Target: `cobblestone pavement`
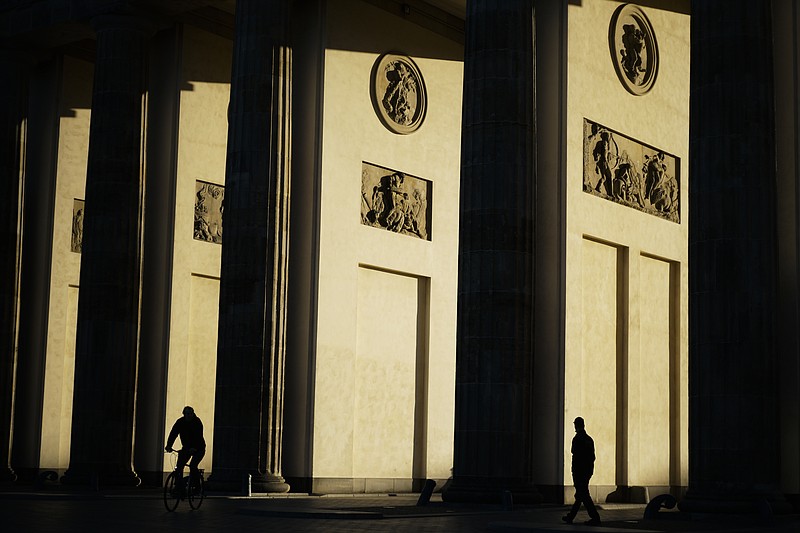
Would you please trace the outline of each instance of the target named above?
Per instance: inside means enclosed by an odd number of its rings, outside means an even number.
[[[338,496],[334,497],[302,496],[260,497],[209,496],[198,511],[191,510],[186,502],[181,502],[176,512],[166,512],[159,491],[143,489],[132,493],[65,493],[0,492],[0,530],[6,532],[88,532],[101,531],[114,533],[141,532],[150,533],[171,530],[202,532],[231,531],[238,533],[257,531],[341,533],[348,532],[529,532],[538,531],[561,532],[597,532],[624,531],[629,533],[646,532],[800,532],[800,515],[788,515],[765,519],[753,516],[730,517],[710,516],[691,517],[676,511],[662,511],[658,520],[642,521],[644,505],[599,505],[603,524],[600,528],[582,525],[588,517],[581,511],[574,525],[563,524],[560,518],[565,512],[565,506],[515,506],[513,510],[504,510],[501,506],[444,504],[436,494],[427,507],[416,507],[417,495],[377,496]]]

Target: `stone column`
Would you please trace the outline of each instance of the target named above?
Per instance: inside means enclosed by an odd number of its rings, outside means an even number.
[[[128,15],[110,15],[94,19],[97,41],[89,148],[76,348],[73,415],[70,466],[63,481],[78,483],[90,481],[106,485],[137,485],[139,480],[132,467],[135,391],[139,325],[142,206],[141,142],[142,122],[142,99],[146,77],[147,41],[151,30],[143,20]]]
[[[236,8],[236,32],[233,56],[223,241],[222,252],[214,434],[213,473],[210,480],[212,488],[239,488],[244,477],[251,474],[254,492],[285,492],[289,488],[281,474],[283,408],[286,277],[288,250],[288,219],[290,136],[291,54],[286,41],[288,0],[238,0]]]
[[[29,71],[23,188],[23,223],[18,310],[17,349],[14,389],[14,406],[12,464],[21,481],[32,481],[39,472],[42,431],[43,396],[46,361],[55,204],[59,113],[63,60],[59,53],[31,64]]]
[[[468,3],[467,11],[463,109],[456,387],[456,411],[453,479],[442,495],[448,501],[501,501],[503,491],[511,491],[515,502],[534,502],[541,498],[533,483],[532,454],[532,405],[534,317],[534,234],[536,178],[533,9],[531,0],[497,0]]]
[[[10,51],[0,50],[0,72],[4,72],[5,80],[0,86],[0,482],[14,481],[17,477],[10,465],[13,401],[13,389],[17,334],[18,294],[20,277],[21,243],[22,174],[21,169],[21,146],[23,142],[23,125],[25,102],[23,69],[14,59]]]
[[[167,392],[167,382],[173,266],[178,132],[180,61],[183,32],[179,25],[156,33],[150,43],[147,125],[146,184],[144,231],[139,362],[137,375],[136,436],[134,459],[136,470],[144,485],[159,486],[163,483],[163,473]]]
[[[777,357],[775,345],[776,297],[776,241],[775,128],[770,2],[700,0],[692,3],[691,32],[691,98],[689,262],[690,274],[689,488],[680,508],[686,511],[719,512],[745,512],[786,506],[778,489],[780,472]]]

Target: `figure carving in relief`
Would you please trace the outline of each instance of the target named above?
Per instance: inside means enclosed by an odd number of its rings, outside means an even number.
[[[408,218],[412,226],[407,230],[419,236],[424,239],[428,237],[420,226],[420,216],[425,214],[427,211],[427,203],[426,199],[419,190],[415,189],[412,194],[413,198],[409,205],[410,215]]]
[[[623,135],[615,133],[599,125],[587,121],[585,125],[584,165],[583,188],[585,192],[608,199],[675,222],[679,222],[680,187],[677,175],[676,159],[662,151],[653,149]]]
[[[679,199],[679,187],[676,177],[669,172],[664,153],[658,152],[651,157],[645,156],[645,162],[643,166],[646,205],[665,215],[670,219],[677,218]]]
[[[639,78],[645,71],[643,66],[642,53],[644,46],[644,35],[642,31],[633,24],[624,24],[623,31],[622,41],[624,48],[620,51],[622,59],[621,63],[624,71],[629,80],[635,84],[639,84]]]
[[[644,172],[645,174],[645,194],[647,198],[652,198],[655,189],[660,186],[664,178],[666,170],[666,166],[664,162],[664,154],[660,152],[652,157],[645,156]]]
[[[593,152],[593,156],[595,163],[595,171],[598,176],[598,180],[593,190],[610,196],[612,193],[612,180],[613,176],[612,171],[617,165],[618,153],[618,147],[613,137],[612,133],[605,129],[599,129],[595,135],[599,136],[599,139],[595,145]]]
[[[424,230],[425,222],[421,219],[427,215],[427,202],[422,193],[414,188],[410,196],[407,191],[406,176],[401,172],[395,172],[381,177],[379,185],[373,187],[370,201],[367,197],[367,192],[362,190],[362,202],[367,205],[368,211],[362,217],[362,222],[366,219],[366,224],[378,227],[382,227],[392,232],[405,234],[427,239],[427,235]]]
[[[609,39],[610,51],[614,67],[621,83],[628,92],[637,96],[647,93],[653,86],[657,77],[659,61],[659,53],[655,33],[647,16],[640,7],[630,4],[622,4],[617,8],[612,16],[609,29]]]
[[[84,216],[82,207],[74,211],[72,225],[71,252],[82,253],[83,226],[83,220]]]
[[[222,243],[222,218],[224,206],[224,188],[220,186],[209,183],[197,182],[199,187],[196,193],[194,220],[194,239],[209,242],[218,243]]]
[[[642,206],[641,177],[635,168],[627,152],[624,150],[619,158],[619,164],[615,174],[613,189],[613,197],[618,200]]]
[[[391,119],[401,125],[408,125],[412,122],[416,108],[417,96],[417,82],[411,70],[402,61],[395,61],[385,66],[385,76],[389,83],[382,101],[384,108]]]

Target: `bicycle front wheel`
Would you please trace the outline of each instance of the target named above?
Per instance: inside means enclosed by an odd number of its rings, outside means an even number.
[[[202,477],[199,477],[195,482],[189,481],[188,498],[189,504],[192,509],[199,509],[203,501],[204,497],[204,486]]]
[[[176,473],[172,471],[168,476],[164,484],[164,489],[163,498],[166,509],[170,512],[174,511],[177,507],[180,500],[180,489],[178,481],[178,477]]]

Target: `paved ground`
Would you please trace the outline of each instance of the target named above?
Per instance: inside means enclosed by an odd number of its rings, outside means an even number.
[[[713,516],[688,516],[677,511],[662,511],[658,520],[643,520],[644,505],[600,505],[603,526],[592,528],[581,523],[588,518],[582,511],[574,525],[563,524],[560,519],[566,508],[562,506],[515,506],[513,510],[504,510],[501,506],[444,504],[436,494],[427,507],[416,507],[417,495],[349,496],[344,497],[296,496],[263,497],[209,496],[198,511],[191,510],[186,502],[181,502],[176,512],[166,512],[159,490],[140,489],[135,492],[73,493],[0,491],[0,532],[74,532],[149,533],[171,530],[202,532],[231,531],[238,533],[257,531],[341,533],[348,532],[571,532],[598,532],[621,531],[630,533],[645,532],[800,532],[800,515],[785,515],[768,519],[752,516],[727,517]]]

